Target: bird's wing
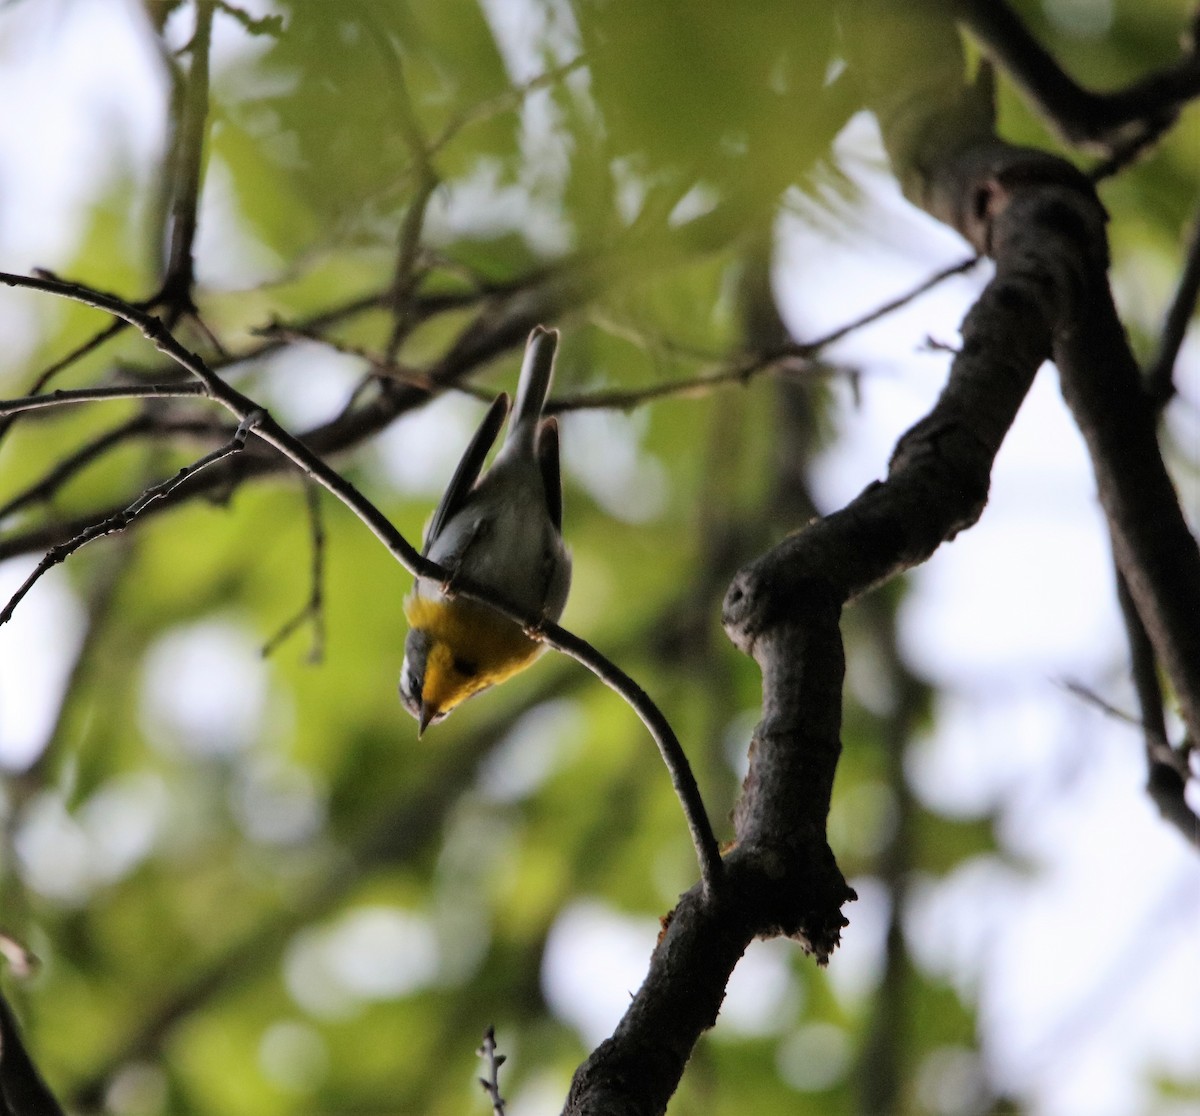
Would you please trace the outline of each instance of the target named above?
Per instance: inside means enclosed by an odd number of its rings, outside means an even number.
[[[547,510],[555,529],[561,532],[562,526],[563,501],[561,480],[558,427],[556,419],[551,416],[542,421],[539,429],[537,445],[537,456],[545,491]]]
[[[486,458],[508,413],[508,394],[501,393],[493,402],[462,456],[450,481],[426,529],[422,553],[427,555],[433,542],[441,532],[447,522],[460,510],[478,478]]]

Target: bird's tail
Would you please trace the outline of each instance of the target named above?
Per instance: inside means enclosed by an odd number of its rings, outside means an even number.
[[[518,385],[514,410],[507,441],[526,442],[531,452],[535,444],[543,407],[550,388],[554,369],[554,359],[559,337],[558,330],[535,326],[528,339]]]

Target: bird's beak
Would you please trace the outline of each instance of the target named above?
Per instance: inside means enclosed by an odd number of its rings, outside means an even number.
[[[423,700],[421,700],[418,718],[418,739],[420,739],[423,733],[436,714],[436,708]]]

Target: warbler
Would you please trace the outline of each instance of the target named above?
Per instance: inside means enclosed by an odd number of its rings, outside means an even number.
[[[419,576],[403,605],[409,626],[399,686],[403,704],[418,721],[418,735],[471,696],[528,668],[544,649],[522,627],[485,604],[452,595],[456,576],[498,591],[509,603],[540,619],[557,620],[565,607],[571,579],[571,559],[562,537],[562,495],[557,421],[541,414],[552,381],[558,332],[537,326],[528,339],[516,395],[515,409],[505,440],[490,468],[480,476],[483,464],[508,412],[508,395],[497,397],[466,449],[426,529],[421,552],[450,573],[447,584]]]

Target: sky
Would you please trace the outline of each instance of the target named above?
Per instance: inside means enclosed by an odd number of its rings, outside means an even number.
[[[1044,367],[998,459],[983,521],[938,552],[919,572],[901,618],[902,645],[913,666],[942,692],[937,728],[913,749],[908,774],[919,798],[935,809],[966,818],[996,813],[1009,857],[973,860],[943,880],[919,880],[907,930],[917,961],[979,999],[988,1062],[979,1067],[965,1051],[947,1050],[923,1093],[932,1109],[954,1112],[979,1072],[1027,1096],[1037,1116],[1129,1116],[1145,1107],[1144,1077],[1165,1071],[1193,1078],[1200,1061],[1200,859],[1158,818],[1142,787],[1145,775],[1139,734],[1083,703],[1065,684],[1078,681],[1132,711],[1102,520],[1084,448],[1059,395],[1053,367]],[[154,63],[113,0],[40,0],[0,8],[0,104],[37,108],[0,114],[0,269],[54,267],[72,246],[80,203],[115,166],[109,144],[116,124],[122,167],[147,175],[163,136],[161,83]],[[817,230],[795,213],[781,214],[775,280],[789,324],[799,339],[819,336],[969,254],[958,238],[906,204],[880,169],[881,153],[873,123],[857,117],[838,141],[845,169],[860,186],[859,228],[848,237]],[[943,383],[949,358],[926,341],[955,342],[957,323],[988,276],[982,267],[846,339],[831,356],[864,369],[857,396],[835,382],[838,439],[816,468],[816,491],[823,508],[835,509],[883,473],[896,437],[929,407]],[[549,1002],[592,1043],[608,1033],[640,980],[658,924],[612,911],[597,899],[564,910],[550,939],[543,975]],[[62,577],[43,580],[0,635],[0,763],[26,763],[46,733],[80,629],[79,608]],[[798,1088],[819,1088],[813,1067],[837,1068],[849,1055],[836,1029],[805,1023],[788,971],[788,944],[755,945],[735,975],[716,1039],[787,1024],[780,1043],[780,1072]],[[177,702],[147,697],[147,716],[173,720],[202,741],[252,731],[264,697],[235,634],[208,627],[167,648],[146,675],[151,696],[155,669],[186,678],[222,670],[230,699],[215,730],[181,686]],[[881,889],[870,880],[851,880],[861,897],[829,974],[848,1002],[869,993],[878,971],[885,912]],[[15,395],[31,340],[27,298],[0,296],[0,385]],[[354,936],[364,952],[399,935],[419,957],[432,948],[425,929],[378,911],[330,932]],[[490,0],[486,6],[515,74],[526,77],[530,9],[518,0]],[[1180,369],[1179,424],[1200,459],[1200,354],[1190,346]],[[68,848],[56,819],[46,818],[47,878],[74,856],[83,872],[103,861],[85,827]],[[337,953],[316,938],[297,945],[292,964],[311,966]],[[424,978],[396,962],[380,995],[400,995]],[[32,560],[0,564],[0,596],[6,596],[31,568]],[[280,1051],[312,1037],[282,1030],[263,1043],[265,1065]],[[535,145],[548,126],[535,100],[526,121],[527,142]],[[579,985],[583,957],[590,973],[602,962],[612,979]],[[300,423],[329,404],[316,398],[284,420]],[[230,236],[214,209],[202,236]],[[216,43],[216,65],[239,45],[228,35]],[[626,431],[622,453],[635,460],[638,446]],[[1200,496],[1187,497],[1193,524],[1200,520]],[[521,1111],[540,1111],[532,1094]],[[1171,1116],[1200,1113],[1181,1105]]]

